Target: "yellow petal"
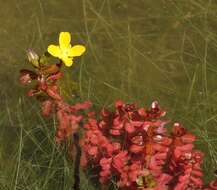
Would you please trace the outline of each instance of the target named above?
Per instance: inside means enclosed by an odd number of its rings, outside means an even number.
[[[68,48],[70,45],[71,40],[71,36],[69,32],[61,32],[59,36],[59,40],[60,48],[63,49]]]
[[[65,58],[62,59],[62,60],[66,66],[70,67],[73,63],[72,58],[65,57]]]
[[[53,45],[49,45],[47,50],[51,55],[55,57],[59,57],[61,55],[61,51],[59,46]]]
[[[85,52],[86,48],[82,45],[77,45],[73,46],[72,48],[70,48],[69,52],[69,56],[72,57],[80,56]]]

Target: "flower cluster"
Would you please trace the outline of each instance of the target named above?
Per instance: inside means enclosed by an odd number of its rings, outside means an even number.
[[[103,184],[108,184],[112,179],[116,179],[118,189],[131,190],[167,190],[171,189],[178,190],[195,190],[204,189],[204,185],[202,179],[202,175],[201,166],[203,155],[200,151],[194,149],[195,136],[187,131],[178,123],[174,123],[171,134],[168,132],[165,126],[169,121],[161,119],[167,113],[161,109],[157,101],[153,102],[150,109],[138,108],[133,104],[125,104],[121,101],[117,101],[115,105],[115,111],[113,112],[103,109],[100,115],[100,119],[96,119],[94,114],[90,114],[88,120],[84,125],[85,133],[80,143],[82,148],[82,153],[81,164],[83,167],[92,165],[98,173],[99,180]],[[213,190],[217,188],[216,182],[212,182],[206,190]]]

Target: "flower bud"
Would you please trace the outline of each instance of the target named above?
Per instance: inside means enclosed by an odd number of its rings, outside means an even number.
[[[28,49],[27,51],[27,55],[29,62],[33,64],[34,66],[38,67],[39,63],[38,64],[39,57],[36,53],[36,52],[31,49]]]

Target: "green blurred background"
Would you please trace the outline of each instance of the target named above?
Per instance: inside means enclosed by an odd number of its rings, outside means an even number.
[[[168,117],[174,122],[179,121],[198,136],[196,146],[206,152],[204,164],[205,180],[211,179],[213,172],[217,166],[217,82],[217,1],[211,0],[10,0],[6,1],[0,0],[0,109],[0,190],[22,190],[26,189],[33,190],[67,190],[71,188],[73,183],[72,170],[72,163],[68,162],[63,152],[58,149],[53,142],[55,119],[45,120],[41,117],[38,102],[33,98],[24,97],[28,88],[21,87],[18,81],[19,72],[20,68],[30,68],[26,60],[26,48],[32,48],[40,54],[44,52],[49,44],[58,42],[59,31],[69,31],[72,36],[72,44],[84,44],[87,48],[85,55],[76,59],[74,66],[66,70],[66,75],[61,84],[61,93],[69,100],[73,98],[72,94],[76,87],[80,99],[92,101],[96,107],[108,106],[112,107],[114,100],[120,98],[128,102],[136,102],[142,106],[149,106],[153,100],[158,100],[163,108],[168,111]],[[82,189],[96,189],[87,177],[82,178]]]

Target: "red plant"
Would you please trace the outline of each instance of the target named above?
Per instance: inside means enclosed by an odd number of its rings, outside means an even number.
[[[41,63],[40,58],[31,49],[28,54],[29,61],[34,65],[35,71],[25,70],[20,70],[20,82],[24,85],[32,83],[33,85],[32,89],[28,91],[28,96],[35,96],[41,103],[42,112],[43,116],[48,117],[53,113],[56,117],[58,121],[56,128],[56,143],[64,142],[73,137],[74,137],[74,144],[77,150],[74,175],[75,179],[74,189],[79,190],[79,161],[84,170],[89,166],[93,166],[99,178],[99,182],[103,185],[110,183],[114,178],[118,189],[123,190],[217,190],[217,180],[211,182],[207,188],[202,181],[203,173],[201,169],[201,165],[203,160],[203,153],[195,149],[193,144],[196,139],[194,135],[189,132],[178,123],[174,124],[170,133],[165,126],[170,122],[162,118],[165,116],[166,112],[161,109],[157,101],[154,101],[149,109],[139,108],[134,104],[125,104],[120,100],[115,102],[115,111],[109,111],[103,108],[100,114],[89,112],[86,117],[81,110],[88,110],[91,106],[90,102],[67,104],[59,93],[58,86],[58,81],[63,75],[61,68],[62,63],[50,65]],[[79,139],[77,132],[80,125],[84,131],[80,144],[81,150],[78,143]],[[71,152],[70,145],[67,150]],[[80,161],[80,150],[82,152]]]
[[[198,190],[200,189],[213,190],[217,188],[217,182],[211,182],[208,188],[205,188],[202,179],[203,173],[201,169],[203,154],[199,151],[194,149],[193,141],[197,138],[185,129],[179,124],[175,123],[170,134],[164,126],[169,122],[161,119],[167,113],[159,107],[158,102],[153,102],[150,109],[139,108],[134,104],[125,104],[120,100],[115,103],[115,111],[113,112],[103,109],[100,114],[100,119],[96,119],[92,113],[88,120],[84,125],[85,132],[80,142],[82,149],[82,156],[81,163],[84,168],[88,165],[99,166],[98,176],[101,184],[108,184],[112,179],[116,179],[118,189],[131,190]]]

